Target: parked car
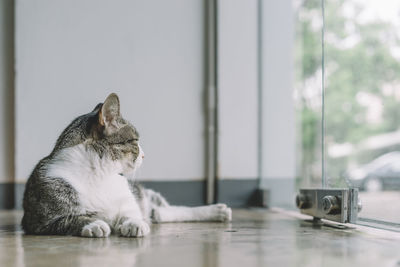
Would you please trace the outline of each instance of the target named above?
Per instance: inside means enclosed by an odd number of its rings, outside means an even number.
[[[353,170],[349,171],[347,175],[352,186],[364,191],[372,191],[372,192],[384,190],[400,190],[400,151],[395,151],[383,155],[377,158],[369,163],[362,166]]]

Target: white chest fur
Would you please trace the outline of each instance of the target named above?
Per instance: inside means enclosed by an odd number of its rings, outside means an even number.
[[[59,152],[48,166],[47,177],[61,178],[68,182],[78,193],[81,206],[83,212],[95,212],[102,218],[111,224],[115,223],[119,218],[123,214],[129,213],[129,210],[135,200],[129,189],[128,183],[125,177],[118,174],[122,172],[122,164],[107,158],[100,158],[94,151],[87,151],[83,145],[78,145],[73,147],[65,149]]]

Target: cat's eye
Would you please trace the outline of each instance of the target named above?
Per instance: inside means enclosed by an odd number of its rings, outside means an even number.
[[[113,145],[124,145],[128,143],[130,141],[123,140],[125,141],[115,142],[114,141]]]
[[[113,144],[119,145],[123,145],[128,144],[137,143],[138,139],[130,139],[122,141],[118,142],[116,142]]]

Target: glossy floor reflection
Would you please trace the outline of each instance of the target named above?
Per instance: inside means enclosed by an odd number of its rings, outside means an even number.
[[[19,223],[22,213],[9,211],[0,212],[0,266],[97,266],[175,266],[276,266],[400,266],[400,240],[389,238],[369,234],[357,229],[342,230],[324,226],[314,226],[309,222],[291,217],[283,213],[260,210],[234,210],[232,223],[227,224],[211,223],[187,223],[152,225],[152,232],[148,237],[136,239],[113,236],[109,238],[100,239],[54,236],[25,236],[19,227]]]

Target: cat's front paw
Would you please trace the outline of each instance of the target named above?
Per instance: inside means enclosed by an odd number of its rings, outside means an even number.
[[[111,230],[108,224],[105,222],[101,220],[97,220],[93,222],[88,224],[83,227],[81,232],[81,236],[86,237],[106,237],[110,235],[111,231]]]
[[[142,237],[150,233],[150,228],[148,224],[148,223],[141,219],[129,219],[120,225],[119,229],[119,233],[121,236],[128,237]]]
[[[211,205],[213,212],[215,216],[216,221],[226,222],[232,220],[232,210],[225,204],[214,204],[216,205]]]

